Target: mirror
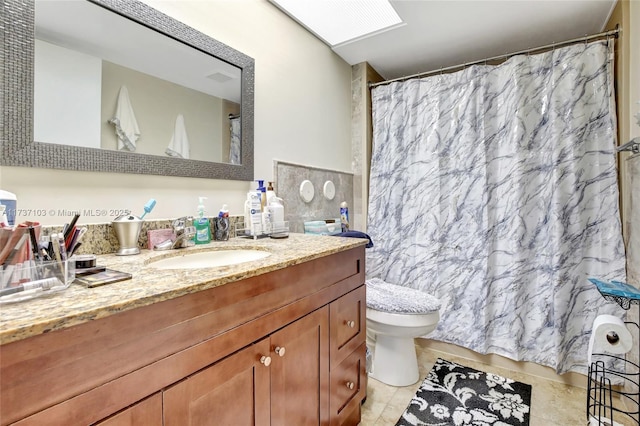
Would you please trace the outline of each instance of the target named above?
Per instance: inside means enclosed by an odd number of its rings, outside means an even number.
[[[95,0],[64,2],[5,0],[3,18],[6,30],[3,42],[5,63],[17,64],[6,69],[2,80],[4,104],[9,106],[3,125],[2,164],[21,166],[241,180],[253,180],[253,101],[254,63],[253,59],[137,1],[127,0]]]

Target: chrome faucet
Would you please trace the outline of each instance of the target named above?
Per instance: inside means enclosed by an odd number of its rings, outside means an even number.
[[[186,216],[175,220],[172,223],[172,227],[176,236],[176,238],[172,245],[171,249],[183,248],[193,246],[195,243],[193,239],[196,233],[196,229],[193,225],[193,216]]]

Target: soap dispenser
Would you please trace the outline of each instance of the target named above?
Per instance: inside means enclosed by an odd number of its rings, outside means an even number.
[[[206,197],[199,197],[199,204],[197,208],[198,212],[197,211],[198,218],[194,221],[194,225],[196,230],[195,240],[195,244],[208,244],[211,240],[211,233],[208,218],[205,217],[205,210],[204,206],[203,201],[207,199]]]

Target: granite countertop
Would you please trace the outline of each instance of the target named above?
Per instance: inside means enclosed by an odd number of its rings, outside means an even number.
[[[0,305],[0,344],[5,344],[33,336],[83,323],[128,310],[149,305],[273,271],[367,244],[365,239],[308,235],[291,233],[287,239],[257,239],[235,238],[222,242],[217,241],[180,250],[160,251],[143,250],[139,255],[128,256],[102,255],[98,256],[97,264],[113,269],[131,273],[132,279],[93,288],[73,284],[62,292],[21,302]],[[149,265],[155,260],[200,251],[221,250],[225,249],[254,249],[270,251],[271,255],[259,260],[221,267],[200,269],[158,270]]]

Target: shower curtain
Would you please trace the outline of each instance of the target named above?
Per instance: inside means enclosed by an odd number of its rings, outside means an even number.
[[[610,57],[612,48],[604,41],[571,46],[536,55],[514,56],[499,66],[474,66],[458,72],[378,86],[372,89],[374,137],[371,168],[368,230],[376,245],[367,251],[367,276],[427,291],[443,301],[440,324],[429,338],[459,345],[484,354],[490,353],[549,366],[559,373],[574,371],[585,373],[590,330],[597,314],[623,315],[618,305],[606,303],[587,278],[625,280],[625,264],[619,212],[615,153],[616,127]]]
[[[240,164],[241,160],[240,153],[241,149],[240,129],[241,125],[240,121],[240,117],[230,118],[230,149],[229,162],[232,164]]]

